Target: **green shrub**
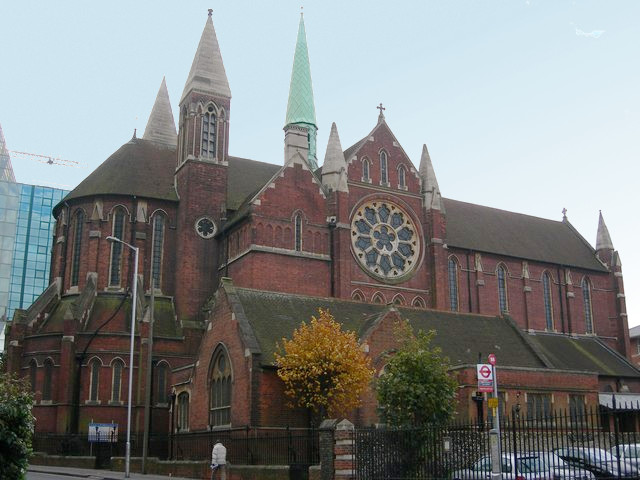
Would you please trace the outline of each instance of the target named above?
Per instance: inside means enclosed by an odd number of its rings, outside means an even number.
[[[33,397],[27,382],[15,378],[9,374],[0,373],[0,479],[25,479],[29,458],[32,452],[32,437],[34,425],[34,418],[31,412]]]

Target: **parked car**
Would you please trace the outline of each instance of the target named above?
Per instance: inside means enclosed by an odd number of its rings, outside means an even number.
[[[578,466],[571,465],[556,454],[552,452],[541,452],[534,452],[543,458],[545,463],[549,466],[553,478],[557,480],[594,480],[595,476],[592,472]]]
[[[609,452],[616,458],[619,451],[620,456],[619,458],[630,464],[637,469],[640,467],[640,444],[621,444],[616,447],[612,447]]]
[[[599,448],[575,447],[564,447],[566,448],[555,449],[554,453],[573,466],[586,469],[593,473],[597,479],[609,479],[613,478],[638,479],[638,470],[630,464],[622,460],[617,458],[607,451]]]
[[[505,480],[551,480],[550,467],[545,463],[544,458],[534,453],[524,453],[515,455],[511,454],[502,454],[502,478]],[[492,464],[490,456],[484,456],[474,463],[470,468],[453,472],[451,476],[452,480],[485,480],[491,478]]]

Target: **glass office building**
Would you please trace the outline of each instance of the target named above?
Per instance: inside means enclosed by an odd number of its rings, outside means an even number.
[[[16,308],[27,309],[49,284],[50,262],[55,221],[52,215],[52,209],[69,191],[49,187],[29,185],[5,181],[0,181],[0,316],[10,320]],[[0,325],[0,350],[4,349],[4,325]]]

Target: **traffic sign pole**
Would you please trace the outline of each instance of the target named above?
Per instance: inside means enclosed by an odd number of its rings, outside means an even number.
[[[496,359],[494,354],[489,354],[489,361],[492,365],[493,383],[494,388],[493,392],[494,396],[497,400],[497,406],[494,411],[494,423],[493,427],[497,434],[499,458],[501,458],[501,447],[500,414],[499,402],[498,387],[496,367]]]

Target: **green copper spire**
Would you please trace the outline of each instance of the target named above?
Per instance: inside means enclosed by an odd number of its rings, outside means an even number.
[[[304,22],[302,14],[301,14],[293,65],[285,125],[298,125],[307,128],[309,132],[309,163],[313,170],[317,169],[316,146],[316,137],[317,131],[315,111],[313,96],[312,83]]]

